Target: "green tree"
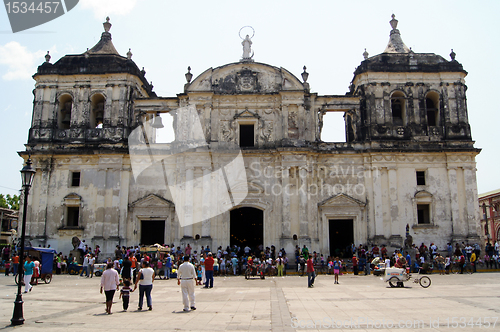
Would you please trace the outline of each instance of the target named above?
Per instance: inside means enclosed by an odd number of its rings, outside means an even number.
[[[16,210],[19,210],[19,195],[15,195],[11,196],[12,195],[8,194],[5,196],[2,194],[0,194],[0,207]]]

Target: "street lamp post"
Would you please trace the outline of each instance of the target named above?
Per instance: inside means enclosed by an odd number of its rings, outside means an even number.
[[[24,191],[23,214],[22,224],[21,241],[19,257],[20,257],[20,262],[18,270],[19,277],[18,282],[18,287],[13,314],[11,321],[11,325],[20,325],[24,323],[23,310],[23,302],[22,295],[21,291],[24,271],[24,256],[25,236],[25,232],[26,224],[28,199],[29,191],[33,181],[34,175],[37,172],[31,167],[32,163],[30,156],[25,165],[21,171],[22,180],[22,184]]]

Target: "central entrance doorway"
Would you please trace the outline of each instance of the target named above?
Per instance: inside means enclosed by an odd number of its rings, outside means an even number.
[[[355,242],[353,237],[354,233],[353,228],[353,219],[348,219],[342,220],[334,219],[329,221],[329,230],[330,252],[330,256],[337,257],[348,257],[351,244]]]
[[[146,245],[153,245],[157,243],[163,245],[165,238],[164,239],[165,231],[165,220],[141,220],[141,244]]]
[[[257,253],[257,249],[259,245],[263,245],[263,211],[259,209],[250,207],[242,207],[230,211],[230,246],[237,245],[242,249],[247,246],[252,249],[253,253]]]

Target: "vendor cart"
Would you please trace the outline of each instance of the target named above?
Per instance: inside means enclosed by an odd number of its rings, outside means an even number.
[[[51,283],[53,270],[54,255],[58,253],[53,249],[49,248],[33,247],[25,247],[24,251],[26,255],[30,255],[30,256],[39,260],[41,265],[40,278],[43,281],[47,284]],[[17,274],[15,280],[17,285],[19,281],[19,274]],[[19,267],[22,268],[22,266]]]

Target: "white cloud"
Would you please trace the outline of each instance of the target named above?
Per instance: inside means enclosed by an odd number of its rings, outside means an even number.
[[[0,47],[0,65],[3,65],[7,67],[7,72],[1,76],[5,80],[29,79],[35,72],[37,66],[43,63],[44,59],[43,56],[47,53],[40,50],[39,51],[31,52],[24,46],[17,42],[13,41]]]
[[[125,15],[131,12],[136,5],[138,0],[82,0],[79,2],[83,9],[90,9],[94,11],[94,16],[99,19],[103,19],[107,16],[116,15]]]

